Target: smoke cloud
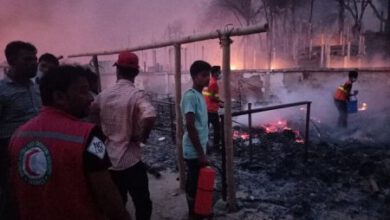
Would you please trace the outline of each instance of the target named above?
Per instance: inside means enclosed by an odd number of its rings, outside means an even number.
[[[125,0],[100,1],[92,0],[68,1],[31,0],[0,0],[0,43],[2,50],[0,57],[0,63],[5,60],[3,51],[7,43],[14,40],[21,40],[33,43],[38,49],[38,54],[49,52],[59,55],[68,55],[74,53],[97,51],[103,50],[118,49],[142,43],[149,43],[161,39],[168,24],[178,20],[182,22],[186,32],[192,31],[200,14],[200,8],[203,1],[179,0],[133,0],[129,1]]]

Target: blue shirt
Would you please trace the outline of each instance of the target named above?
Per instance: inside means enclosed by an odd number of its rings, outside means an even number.
[[[186,159],[194,159],[198,158],[197,153],[189,137],[188,132],[186,128],[186,124],[185,115],[190,112],[194,113],[195,117],[195,126],[198,133],[199,140],[205,154],[206,152],[206,148],[208,140],[208,116],[206,104],[203,95],[195,89],[190,89],[185,92],[181,101],[181,109],[184,121],[184,127],[185,127],[184,131],[183,142],[182,141],[183,147],[183,157]]]
[[[41,107],[41,100],[39,92],[38,86],[31,81],[27,86],[18,84],[6,75],[5,78],[0,81],[0,138],[10,138],[15,130],[30,119],[37,115]]]

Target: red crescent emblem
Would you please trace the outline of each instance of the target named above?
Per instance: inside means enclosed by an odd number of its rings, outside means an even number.
[[[25,155],[24,166],[26,171],[28,175],[33,176],[38,176],[40,175],[31,170],[30,163],[32,156],[35,155],[35,154],[41,152],[37,149],[34,149],[32,150]]]

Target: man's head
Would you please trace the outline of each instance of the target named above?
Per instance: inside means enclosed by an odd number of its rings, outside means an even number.
[[[194,85],[198,87],[207,87],[209,83],[210,77],[211,65],[205,61],[199,60],[193,63],[190,68],[190,72]]]
[[[133,79],[138,75],[139,71],[139,63],[138,56],[134,53],[128,51],[124,51],[124,52],[119,53],[118,58],[114,65],[115,66],[117,67],[117,72],[118,78]]]
[[[211,70],[211,74],[214,78],[219,79],[220,79],[221,73],[221,67],[219,66],[212,66]]]
[[[50,106],[60,109],[76,117],[82,118],[88,114],[90,103],[94,100],[90,93],[89,85],[87,77],[88,71],[82,67],[78,66],[64,65],[49,70],[49,73],[43,76],[40,85],[40,91],[43,105]]]
[[[355,82],[357,80],[358,76],[358,72],[356,71],[349,71],[348,75],[351,82]]]
[[[8,44],[5,49],[5,55],[8,63],[16,77],[21,78],[31,78],[36,75],[37,67],[37,50],[34,45],[26,42],[18,41],[13,41]]]
[[[59,60],[54,55],[49,53],[44,53],[46,54],[41,55],[38,60],[38,66],[39,70],[43,75],[47,73],[51,68],[54,68],[59,66]]]

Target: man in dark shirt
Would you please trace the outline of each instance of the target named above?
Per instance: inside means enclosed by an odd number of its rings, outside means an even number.
[[[5,73],[5,78],[0,81],[0,218],[4,209],[4,204],[7,180],[6,175],[8,166],[7,147],[9,139],[13,133],[18,127],[37,114],[41,106],[41,102],[38,89],[31,79],[36,75],[37,67],[37,50],[32,44],[19,41],[9,42],[5,49],[5,54],[9,67],[9,71]]]

